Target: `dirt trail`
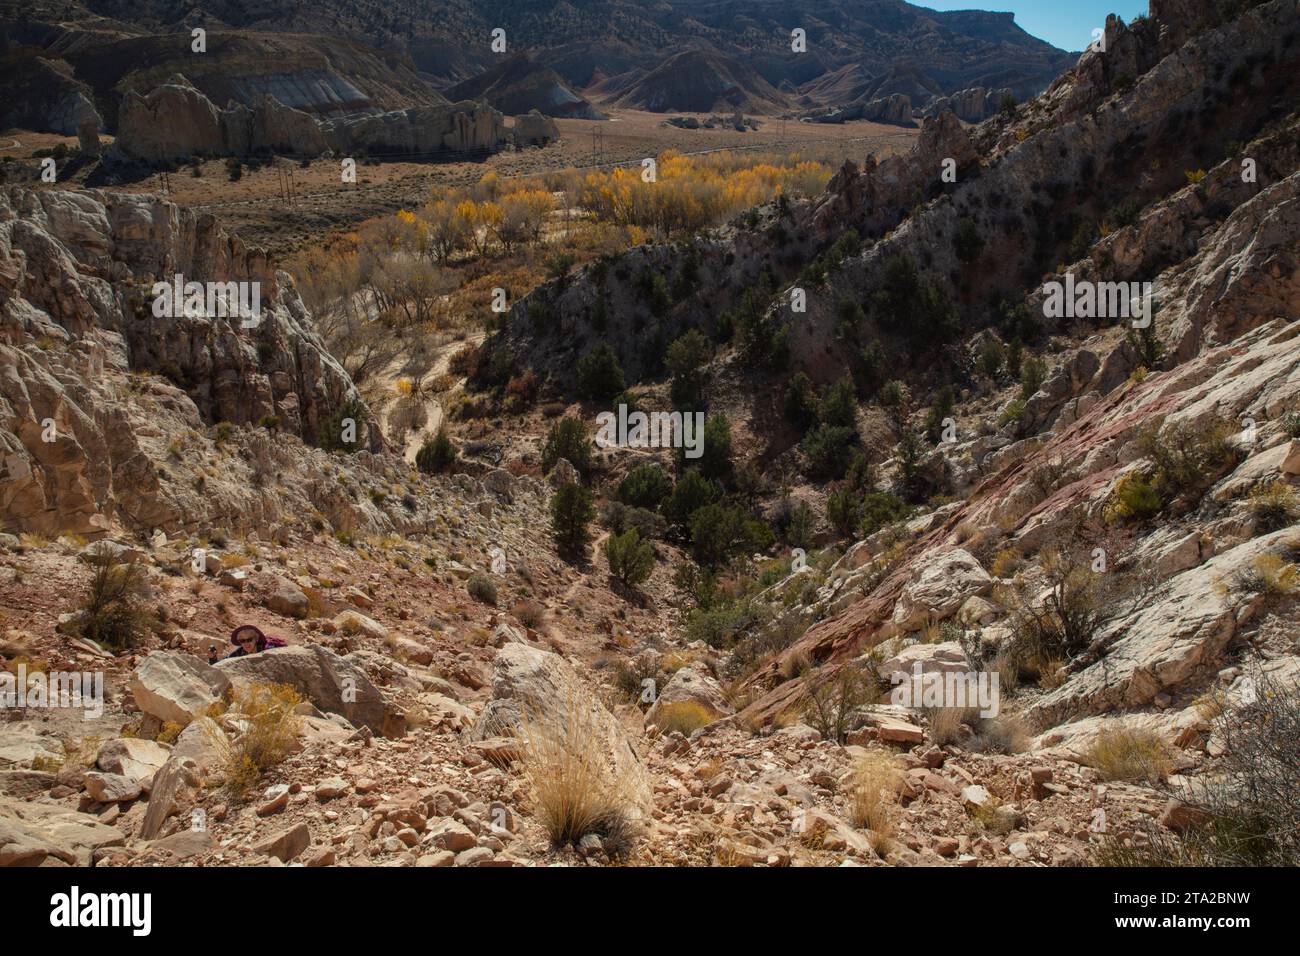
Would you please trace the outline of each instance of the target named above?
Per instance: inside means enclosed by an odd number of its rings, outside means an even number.
[[[425,422],[423,426],[409,429],[404,437],[401,453],[404,460],[413,464],[418,450],[427,438],[436,434],[443,420],[442,392],[426,391],[425,386],[448,372],[452,356],[467,346],[478,347],[486,337],[484,332],[476,330],[463,339],[452,339],[439,349],[435,361],[426,373],[413,384],[423,399]],[[386,395],[394,395],[396,382],[402,377],[399,373],[404,363],[404,357],[399,356],[375,378],[381,384]],[[397,406],[395,398],[384,402],[377,412],[384,432],[391,435],[390,416]],[[452,388],[461,387],[465,382],[459,378]]]

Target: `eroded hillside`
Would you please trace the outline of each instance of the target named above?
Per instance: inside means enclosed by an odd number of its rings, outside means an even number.
[[[1040,96],[970,128],[946,111],[927,119],[910,154],[846,164],[815,197],[781,195],[717,228],[659,231],[628,249],[548,266],[552,276],[490,323],[487,339],[438,340],[436,416],[397,438],[391,406],[365,400],[397,375],[383,366],[358,390],[340,336],[320,333],[291,276],[202,216],[148,196],[9,188],[0,204],[0,508],[4,670],[35,686],[61,672],[103,672],[102,713],[19,705],[0,714],[0,862],[15,864],[600,865],[1073,865],[1096,862],[1295,862],[1285,802],[1260,797],[1291,771],[1300,628],[1300,178],[1296,0],[1234,5],[1185,0],[1129,24],[1108,20],[1105,42]],[[258,282],[261,320],[156,312],[155,283],[178,274],[200,282]],[[700,417],[702,445],[605,440],[607,419],[637,411]],[[288,644],[224,659],[246,623]],[[1225,844],[1215,822],[1238,813],[1259,828],[1249,845]],[[899,698],[915,676],[936,695]],[[629,204],[655,187],[625,182]],[[943,685],[979,688],[956,703]]]

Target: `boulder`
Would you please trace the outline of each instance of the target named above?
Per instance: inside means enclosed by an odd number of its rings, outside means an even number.
[[[370,155],[455,152],[486,152],[496,150],[505,139],[504,115],[484,103],[463,102],[393,111],[375,115],[348,116],[322,124],[321,131],[337,155],[350,156],[362,151]]]
[[[957,641],[930,644],[913,644],[902,649],[898,654],[879,665],[879,672],[882,678],[889,679],[893,673],[912,675],[916,664],[921,664],[921,673],[965,673],[971,671],[971,664],[964,650]]]
[[[86,791],[91,798],[100,802],[121,802],[134,800],[141,796],[142,790],[139,780],[117,774],[88,771],[83,778]]]
[[[154,850],[161,849],[166,851],[177,860],[185,860],[205,853],[215,848],[216,844],[215,838],[209,829],[191,829],[182,830],[153,842],[149,847]]]
[[[319,645],[298,645],[290,647],[277,648],[253,655],[222,660],[217,665],[226,676],[237,684],[265,683],[284,684],[292,687],[324,712],[340,714],[353,724],[383,734],[389,710],[379,691],[359,667]]]
[[[666,705],[683,702],[692,702],[706,709],[715,720],[735,712],[726,700],[721,687],[702,666],[686,666],[677,670],[667,684],[658,694],[654,704],[646,716],[646,723],[654,723],[656,717]]]
[[[913,578],[903,589],[896,603],[891,620],[884,629],[889,632],[885,636],[917,630],[928,622],[942,620],[954,614],[970,596],[982,596],[992,590],[993,580],[976,559],[966,551],[958,548],[939,555],[923,564]]]
[[[0,867],[61,864],[84,867],[91,865],[95,851],[106,847],[123,846],[126,838],[118,828],[98,822],[94,816],[74,811],[57,804],[34,803],[0,798]]]
[[[477,839],[472,831],[462,823],[451,819],[445,819],[430,827],[422,841],[432,847],[456,853],[475,847],[477,843]]]
[[[128,688],[138,709],[166,723],[171,722],[185,725],[204,712],[229,692],[231,684],[227,676],[198,657],[175,651],[153,651],[139,664],[129,679]]]
[[[308,597],[296,584],[278,576],[272,576],[273,580],[267,586],[263,603],[270,611],[294,618],[302,618],[307,615],[310,604]]]
[[[332,620],[335,626],[345,634],[360,634],[378,640],[383,640],[387,638],[389,633],[385,626],[369,617],[354,610],[350,609],[343,611]]]
[[[126,563],[143,559],[144,553],[138,549],[107,539],[87,544],[79,553],[78,558],[85,563],[98,566]]]
[[[154,776],[169,759],[171,752],[167,746],[145,738],[118,738],[107,742],[99,749],[95,765],[103,772],[122,776],[138,782],[147,790]]]
[[[254,844],[253,849],[257,852],[278,858],[283,862],[290,862],[311,845],[310,831],[306,823],[300,823],[294,826],[276,833]]]
[[[1235,583],[1243,572],[1250,571],[1261,554],[1300,548],[1300,531],[1287,529],[1251,539],[1173,577],[1157,594],[1110,620],[1095,639],[1108,645],[1103,658],[1072,674],[1069,679],[1034,702],[1026,715],[1046,728],[1070,718],[1100,714],[1119,708],[1137,708],[1149,704],[1160,692],[1175,693],[1199,675],[1217,667],[1224,650],[1261,603],[1260,595],[1243,594]]]
[[[483,475],[481,479],[484,489],[509,501],[512,497],[514,488],[514,477],[510,472],[500,468],[495,468]]]
[[[548,476],[548,480],[553,487],[579,482],[580,477],[575,467],[566,459],[560,458],[556,462]]]
[[[155,776],[145,815],[139,834],[142,839],[153,839],[159,834],[170,817],[179,813],[187,806],[192,804],[201,784],[199,769],[194,760],[174,756]]]
[[[31,799],[53,788],[58,781],[56,775],[48,772],[31,770],[0,770],[0,796],[7,796],[25,799]]]
[[[219,110],[181,74],[176,74],[144,96],[135,91],[128,91],[123,97],[119,108],[117,133],[113,150],[130,158],[151,162],[187,159],[194,154],[227,155]]]

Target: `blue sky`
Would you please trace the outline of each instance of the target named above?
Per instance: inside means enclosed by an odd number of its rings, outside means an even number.
[[[1001,12],[1013,12],[1018,25],[1027,32],[1067,51],[1081,51],[1091,39],[1091,29],[1103,26],[1107,13],[1117,13],[1127,22],[1147,12],[1148,0],[973,0],[909,0],[916,5],[937,10],[983,9]]]

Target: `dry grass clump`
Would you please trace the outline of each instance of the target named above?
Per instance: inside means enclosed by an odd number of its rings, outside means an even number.
[[[692,732],[715,721],[713,711],[696,701],[687,700],[667,703],[660,706],[654,716],[654,722],[665,735],[677,731],[689,736]]]
[[[1300,518],[1300,508],[1295,491],[1288,485],[1278,480],[1253,489],[1250,495],[1250,507],[1259,533],[1271,533],[1296,523]]]
[[[1132,729],[1120,725],[1100,732],[1084,756],[1084,763],[1101,771],[1105,779],[1112,781],[1140,781],[1155,783],[1165,780],[1173,770],[1173,756],[1169,747],[1159,735],[1151,731]]]
[[[1094,855],[1093,863],[1106,866],[1293,866],[1300,864],[1300,789],[1295,786],[1295,770],[1300,764],[1300,686],[1264,673],[1253,673],[1254,693],[1235,704],[1220,695],[1204,711],[1212,714],[1212,733],[1223,744],[1223,753],[1212,773],[1198,775],[1175,794],[1190,809],[1189,824],[1176,832],[1153,823],[1139,829],[1136,839],[1110,839]]]
[[[872,831],[872,846],[879,853],[883,852],[893,832],[892,810],[902,778],[902,771],[895,756],[887,749],[872,747],[854,762],[847,788],[850,819],[855,827]]]
[[[812,668],[812,662],[807,652],[800,650],[782,659],[778,666],[778,673],[782,682],[788,681],[800,677]]]
[[[218,737],[213,741],[219,753],[219,764],[224,772],[226,791],[235,796],[242,796],[253,786],[264,771],[281,763],[295,748],[302,719],[293,711],[304,700],[292,687],[279,684],[254,683],[236,691],[233,696],[223,722],[234,731],[232,737]]]
[[[597,834],[610,857],[624,856],[636,838],[635,801],[631,776],[612,765],[591,700],[571,699],[562,713],[547,715],[527,713],[517,731],[524,744],[520,761],[532,794],[535,815],[556,847],[577,843],[587,834]]]
[[[1250,568],[1242,570],[1239,574],[1239,581],[1248,590],[1254,593],[1262,594],[1269,598],[1280,598],[1295,593],[1300,584],[1300,576],[1295,565],[1287,561],[1280,555],[1271,552],[1257,555]]]
[[[1027,748],[1031,734],[1020,717],[1010,714],[1003,714],[996,717],[980,719],[974,726],[974,734],[964,745],[966,749],[972,752],[1009,755],[1024,752]]]
[[[1008,547],[997,551],[994,555],[988,572],[995,578],[1012,578],[1021,567],[1022,557],[1018,549],[1014,547]]]
[[[979,709],[958,707],[935,707],[924,709],[929,723],[928,733],[935,745],[942,746],[960,743],[965,735],[962,728],[966,725],[973,725],[978,718]]]
[[[497,603],[498,596],[496,586],[492,579],[486,575],[481,573],[472,575],[467,581],[467,590],[470,596],[484,604],[495,607]]]
[[[546,609],[540,602],[530,599],[526,599],[518,602],[512,607],[511,612],[516,619],[527,628],[537,630],[545,621]]]

